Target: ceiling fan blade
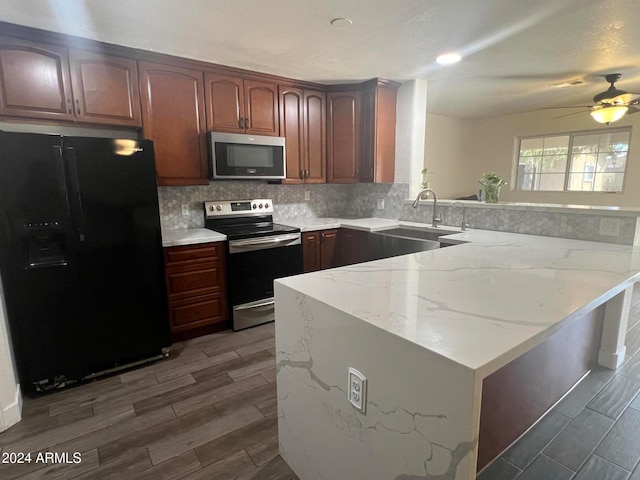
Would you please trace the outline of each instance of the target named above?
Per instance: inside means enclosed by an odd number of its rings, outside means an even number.
[[[629,107],[626,113],[626,115],[628,115],[640,112],[640,108],[637,108],[632,106],[630,107]]]
[[[617,104],[629,104],[636,101],[640,98],[640,94],[633,93],[629,92],[626,93],[621,95],[619,95],[612,99],[608,102],[606,103]]]
[[[543,107],[540,109],[557,109],[576,108],[591,108],[594,106],[592,105],[575,105],[571,106],[565,106],[547,107]]]
[[[556,119],[562,118],[570,116],[585,113],[589,111],[587,110],[588,111],[583,111],[575,112],[568,114],[563,115],[551,118],[555,120]]]

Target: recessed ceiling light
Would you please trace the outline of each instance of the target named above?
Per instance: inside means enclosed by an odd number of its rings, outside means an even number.
[[[349,27],[353,24],[352,19],[339,17],[340,18],[335,18],[329,22],[331,25],[337,28],[345,28]]]
[[[449,52],[451,53],[446,53],[441,55],[436,58],[436,62],[440,64],[451,64],[459,62],[462,58],[460,54],[453,52]]]

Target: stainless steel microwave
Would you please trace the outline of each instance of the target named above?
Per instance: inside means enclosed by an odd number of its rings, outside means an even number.
[[[209,132],[211,169],[213,179],[282,179],[286,177],[286,162],[285,137],[259,136],[255,135]]]

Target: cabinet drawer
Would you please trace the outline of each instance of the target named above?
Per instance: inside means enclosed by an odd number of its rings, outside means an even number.
[[[166,264],[170,264],[180,262],[190,262],[199,261],[203,259],[213,260],[216,261],[222,259],[224,252],[224,242],[218,242],[216,243],[211,243],[164,248]]]
[[[191,296],[217,292],[223,290],[225,280],[223,264],[220,262],[201,262],[196,269],[189,267],[174,267],[168,266],[166,270],[167,278],[167,288],[169,299],[170,300]]]
[[[226,322],[228,315],[225,296],[222,292],[217,294],[206,295],[169,303],[169,311],[171,330],[173,332],[183,331],[218,323]]]

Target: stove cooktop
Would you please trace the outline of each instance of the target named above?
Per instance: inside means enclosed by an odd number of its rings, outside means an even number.
[[[208,221],[206,228],[213,230],[226,235],[229,240],[233,240],[247,238],[252,238],[264,236],[270,236],[291,233],[296,233],[301,232],[299,228],[289,226],[270,222],[250,223],[230,225],[212,224]]]

